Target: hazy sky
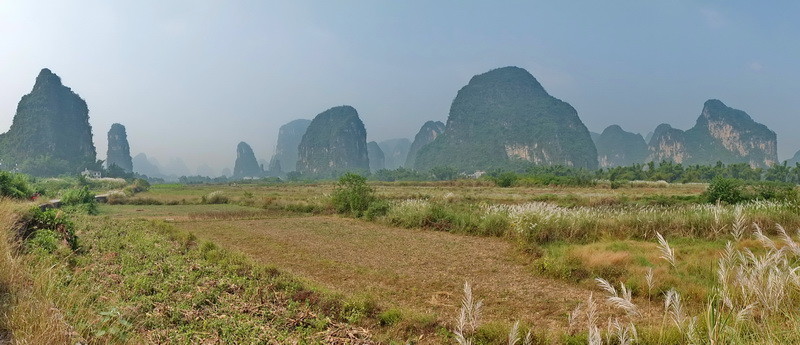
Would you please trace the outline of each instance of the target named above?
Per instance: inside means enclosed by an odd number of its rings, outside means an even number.
[[[691,128],[708,98],[718,98],[730,106],[743,110],[778,133],[780,158],[785,159],[800,148],[800,85],[799,2],[795,1],[381,1],[0,1],[0,132],[8,129],[20,97],[29,92],[40,68],[49,67],[88,102],[99,159],[105,159],[106,133],[114,121],[126,125],[133,155],[144,152],[164,163],[180,155],[192,169],[205,162],[215,168],[232,167],[238,141],[249,142],[260,160],[270,158],[280,125],[297,118],[311,118],[334,105],[354,105],[366,125],[369,141],[413,136],[425,120],[445,120],[455,93],[474,75],[498,67],[514,65],[528,69],[552,95],[573,105],[590,130],[599,132],[611,123],[644,134],[665,122],[682,129]]]

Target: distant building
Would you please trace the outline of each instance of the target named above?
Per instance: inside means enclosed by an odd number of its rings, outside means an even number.
[[[102,173],[98,171],[94,171],[86,169],[80,174],[83,176],[91,178],[100,178],[102,177]]]
[[[473,174],[467,175],[470,178],[477,179],[483,176],[486,172],[484,171],[475,171]]]

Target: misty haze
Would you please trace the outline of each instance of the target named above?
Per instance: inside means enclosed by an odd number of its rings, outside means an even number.
[[[798,83],[798,3],[559,1],[251,2],[240,1],[112,2],[4,1],[0,7],[0,234],[0,344],[800,344],[800,155]]]

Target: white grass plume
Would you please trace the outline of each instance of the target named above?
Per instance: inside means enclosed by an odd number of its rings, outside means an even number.
[[[579,303],[568,315],[568,328],[570,331],[574,330],[581,316],[581,311],[582,303]]]
[[[607,292],[610,296],[614,297],[618,297],[618,293],[616,289],[611,283],[606,280],[602,278],[598,277],[599,278],[595,278],[595,280],[600,288]]]
[[[462,303],[456,327],[454,331],[455,338],[458,344],[463,345],[472,345],[472,340],[469,335],[474,334],[480,324],[480,316],[482,305],[482,301],[475,302],[473,296],[471,284],[469,282],[465,282],[464,287],[464,296],[462,299]]]
[[[654,288],[654,277],[652,268],[648,268],[648,270],[646,274],[645,275],[645,279],[648,290],[648,300],[651,297],[653,288]]]
[[[660,233],[656,232],[659,244],[659,248],[662,255],[659,257],[665,260],[674,268],[676,267],[676,259],[674,250],[670,247],[668,243]]]
[[[516,321],[509,332],[508,336],[508,340],[507,344],[510,345],[515,345],[521,340],[519,336],[519,321]]]
[[[743,209],[741,205],[737,205],[734,210],[734,219],[731,230],[732,235],[737,242],[741,240],[747,227],[746,224],[746,217],[744,216]]]
[[[598,317],[597,310],[597,306],[592,293],[590,293],[589,297],[586,304],[586,318],[587,324],[596,326]]]
[[[682,307],[680,295],[675,289],[669,289],[665,294],[665,313],[668,313],[677,327],[683,332],[683,326],[686,320],[686,316]]]
[[[754,223],[753,225],[755,229],[753,233],[754,237],[765,247],[771,250],[777,251],[778,249],[774,241],[765,235],[758,224]]]

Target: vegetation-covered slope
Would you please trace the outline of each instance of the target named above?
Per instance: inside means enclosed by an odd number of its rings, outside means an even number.
[[[459,92],[452,104],[445,131],[438,139],[419,150],[414,168],[425,170],[438,166],[449,166],[464,171],[472,171],[507,166],[514,160],[523,160],[544,165],[563,165],[595,169],[597,165],[597,152],[588,130],[581,121],[575,109],[567,103],[549,95],[534,77],[524,69],[516,67],[504,67],[475,76]]]
[[[108,146],[106,163],[108,167],[115,165],[127,172],[132,172],[133,168],[132,159],[130,153],[130,147],[127,138],[126,130],[124,126],[118,123],[113,123],[108,133]]]
[[[252,149],[246,142],[240,142],[237,147],[237,157],[235,161],[234,172],[234,177],[238,178],[245,177],[257,177],[262,175],[262,168],[260,167]]]
[[[413,169],[416,161],[416,155],[420,149],[436,139],[445,129],[445,124],[439,121],[427,121],[416,135],[414,140],[410,148],[405,162],[404,167],[408,169]]]
[[[69,88],[63,85],[60,78],[45,67],[38,75],[32,91],[20,100],[11,126],[8,132],[0,135],[0,160],[2,160],[2,169],[9,170],[13,169],[39,176],[52,176],[67,173],[76,173],[85,168],[97,169],[96,150],[92,140],[92,131],[89,121],[87,103]]]
[[[298,147],[298,154],[297,171],[308,175],[322,177],[336,176],[345,172],[369,172],[369,162],[367,150],[366,133],[363,123],[359,117],[356,109],[350,106],[338,106],[329,109],[316,116],[307,129]]]
[[[600,167],[604,168],[620,166],[627,166],[644,162],[648,154],[647,145],[641,135],[624,131],[619,125],[613,125],[606,128],[595,141],[598,154],[598,159]]]
[[[385,168],[385,157],[384,153],[381,149],[377,142],[372,141],[367,144],[368,155],[370,167],[370,171],[374,172]]]

